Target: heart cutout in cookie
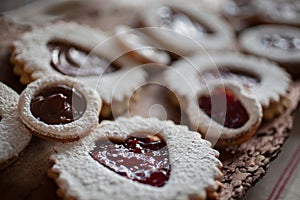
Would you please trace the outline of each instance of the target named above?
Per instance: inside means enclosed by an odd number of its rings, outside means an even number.
[[[210,96],[200,96],[198,99],[198,104],[201,109],[210,117],[217,122],[221,124],[228,128],[240,128],[249,120],[249,116],[245,108],[239,100],[234,94],[233,92],[228,89],[220,88],[216,88]]]
[[[153,186],[160,187],[164,186],[169,179],[171,168],[169,161],[169,155],[166,143],[159,134],[143,133],[137,133],[130,135],[124,140],[117,138],[102,138],[95,142],[95,148],[89,152],[93,159],[109,169],[120,175],[137,182]]]

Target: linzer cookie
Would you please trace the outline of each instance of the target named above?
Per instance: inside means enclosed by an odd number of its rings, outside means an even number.
[[[200,134],[188,130],[187,127],[176,125],[170,121],[163,121],[153,118],[143,118],[139,117],[129,118],[120,117],[115,121],[103,121],[89,136],[84,138],[79,142],[62,146],[57,149],[57,153],[51,156],[51,160],[55,162],[48,174],[50,177],[54,178],[59,188],[58,195],[65,199],[113,199],[117,200],[126,199],[155,199],[159,200],[166,199],[188,199],[192,197],[195,199],[217,199],[218,180],[221,175],[220,169],[222,163],[217,159],[218,152],[212,149],[208,141],[201,139]]]
[[[186,61],[182,60],[177,62],[173,65],[174,68],[168,70],[165,75],[166,83],[171,90],[183,101],[183,105],[186,104],[185,100],[189,95],[197,93],[201,88],[205,87],[212,80],[220,79],[227,80],[232,80],[239,83],[250,90],[253,95],[257,97],[262,106],[265,119],[270,119],[282,113],[288,105],[289,101],[285,98],[288,92],[289,85],[291,81],[289,75],[276,64],[263,59],[236,53],[232,53],[216,53],[205,56],[196,55],[187,59]]]
[[[263,0],[265,1],[256,0],[256,4],[261,13],[261,21],[264,23],[279,24],[283,24],[296,26],[300,26],[300,2],[297,0]]]
[[[19,98],[19,95],[13,90],[7,86],[0,82],[0,170],[3,169],[15,161],[24,149],[29,143],[32,136],[28,129],[23,125],[19,118],[17,110],[17,106]]]
[[[51,75],[64,75],[74,77],[89,86],[97,89],[103,101],[103,109],[101,115],[106,116],[111,115],[111,104],[114,103],[115,111],[118,115],[127,107],[123,105],[136,88],[145,81],[146,73],[140,68],[136,68],[132,70],[126,67],[133,67],[136,63],[123,57],[119,59],[122,55],[115,44],[114,38],[109,38],[107,34],[101,31],[73,23],[69,23],[59,22],[61,23],[49,24],[44,27],[38,27],[30,32],[24,34],[19,40],[14,42],[12,52],[11,61],[14,65],[14,72],[21,76],[20,81],[25,84],[27,84],[34,80]],[[118,83],[118,90],[116,85]]]
[[[152,27],[147,30],[147,34],[154,38],[169,51],[180,56],[188,54],[197,51],[229,49],[233,48],[233,31],[227,23],[217,16],[204,10],[200,6],[188,4],[180,4],[172,2],[163,2],[165,3],[155,4],[146,9],[141,13],[142,19],[142,24],[147,27]]]
[[[45,139],[57,141],[72,141],[77,140],[84,136],[88,135],[91,131],[98,123],[98,118],[102,104],[98,94],[93,90],[69,77],[57,76],[50,76],[38,80],[28,85],[26,89],[21,93],[18,105],[19,114],[22,121],[35,135]]]
[[[166,65],[170,63],[171,59],[169,54],[165,51],[154,41],[141,31],[144,29],[132,29],[128,26],[122,25],[123,26],[118,26],[115,31],[117,35],[116,36],[119,42],[118,42],[121,48],[122,47],[132,58],[137,60],[142,63],[156,63]]]
[[[300,29],[295,27],[276,25],[263,25],[247,29],[242,32],[240,36],[239,41],[241,48],[245,51],[252,54],[264,57],[277,62],[282,66],[286,68],[288,72],[296,76],[300,74],[300,68],[299,70],[300,60]]]
[[[260,125],[262,118],[262,108],[257,98],[249,93],[251,92],[235,82],[222,81],[218,80],[219,81],[213,81],[208,84],[206,88],[201,89],[197,94],[197,98],[188,98],[186,112],[192,127],[197,130],[207,139],[218,146],[222,147],[240,144],[250,139]]]
[[[53,74],[62,74],[72,76],[80,75],[85,76],[92,75],[96,75],[104,71],[105,67],[100,67],[93,69],[88,65],[99,63],[99,62],[103,65],[107,64],[104,59],[97,60],[97,57],[93,56],[84,63],[81,61],[86,59],[90,51],[106,39],[108,35],[103,32],[97,30],[97,31],[85,26],[72,23],[65,23],[61,22],[54,24],[48,24],[48,26],[34,28],[33,30],[22,35],[20,39],[14,42],[12,48],[11,61],[14,66],[14,71],[16,74],[21,76],[20,80],[22,84],[27,84],[39,78]]]

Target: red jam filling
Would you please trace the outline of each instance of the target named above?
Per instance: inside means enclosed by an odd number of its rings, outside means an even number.
[[[300,38],[295,37],[286,35],[283,35],[272,34],[268,35],[264,35],[261,40],[263,45],[266,47],[276,48],[277,49],[287,51],[291,51],[300,50]]]
[[[250,88],[260,83],[260,79],[255,75],[245,71],[237,70],[230,69],[230,67],[223,67],[219,69],[217,69],[209,70],[202,73],[201,76],[204,80],[204,81],[209,80],[219,79],[232,80],[238,82],[242,84],[246,87]]]
[[[210,117],[217,122],[224,125],[224,127],[231,128],[239,128],[243,126],[249,119],[249,116],[245,108],[241,103],[234,95],[230,90],[222,88],[218,89],[216,89],[210,97],[208,96],[202,96],[198,98],[198,104],[201,109]],[[212,104],[213,101],[213,106]]]
[[[56,70],[61,73],[65,75],[74,76],[82,76],[101,75],[114,72],[120,69],[118,66],[112,63],[110,63],[106,60],[83,49],[77,46],[64,42],[60,42],[57,41],[48,43],[48,48],[51,53],[51,66]]]
[[[114,138],[103,138],[95,142],[95,148],[88,153],[98,162],[109,169],[120,175],[137,182],[153,186],[160,187],[164,186],[169,179],[171,168],[169,161],[169,156],[168,149],[164,140],[157,134],[156,135],[150,134],[139,134],[130,135],[125,141]]]

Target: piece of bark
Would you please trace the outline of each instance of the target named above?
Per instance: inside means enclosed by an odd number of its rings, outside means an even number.
[[[223,164],[223,172],[224,176],[222,181],[223,187],[220,191],[220,195],[221,199],[241,199],[251,187],[265,175],[271,161],[275,159],[280,152],[283,144],[289,135],[289,133],[293,126],[293,118],[292,113],[297,107],[300,96],[300,86],[298,81],[292,85],[288,98],[289,97],[291,104],[287,111],[279,117],[269,122],[265,122],[261,128],[257,132],[249,141],[240,145],[221,150],[220,150],[220,159]]]

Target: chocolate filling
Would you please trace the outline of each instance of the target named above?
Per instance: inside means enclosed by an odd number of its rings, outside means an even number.
[[[201,38],[204,34],[213,34],[214,32],[210,27],[205,24],[201,22],[196,20],[193,16],[190,16],[185,13],[166,6],[164,6],[160,8],[159,7],[158,14],[160,26],[166,28],[171,29],[186,36],[188,36],[192,38],[193,39],[197,39]]]
[[[285,51],[299,51],[300,49],[300,38],[286,35],[270,34],[265,34],[261,39],[262,44],[266,47],[276,48],[277,49]]]
[[[89,152],[93,159],[114,172],[131,180],[139,182],[139,183],[148,184],[152,186],[161,187],[165,185],[169,178],[171,169],[168,150],[166,143],[159,134],[145,133],[136,133],[129,136],[125,141],[117,138],[101,138],[95,142],[95,148]]]
[[[242,84],[246,87],[250,88],[260,83],[260,81],[261,81],[259,77],[253,73],[244,71],[243,70],[233,69],[229,67],[220,67],[222,68],[216,69],[208,70],[201,73],[201,80],[204,82],[208,80],[221,79],[229,80],[233,80],[238,82]]]
[[[245,108],[241,103],[229,89],[219,88],[221,89],[216,89],[211,96],[200,96],[198,99],[198,104],[201,109],[210,117],[215,121],[227,128],[239,128],[243,126],[249,119],[249,116]]]
[[[33,116],[42,121],[50,125],[66,124],[74,121],[78,119],[82,116],[86,109],[86,101],[82,94],[75,89],[65,85],[52,85],[54,86],[49,86],[43,89],[35,96],[31,102],[30,107]]]
[[[120,67],[113,63],[109,63],[107,60],[96,55],[92,54],[88,51],[76,45],[65,42],[55,41],[51,41],[53,42],[49,42],[47,46],[51,53],[51,66],[56,70],[61,73],[65,75],[74,76],[82,76],[101,75],[111,73],[116,71],[120,69]]]

